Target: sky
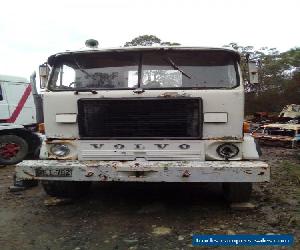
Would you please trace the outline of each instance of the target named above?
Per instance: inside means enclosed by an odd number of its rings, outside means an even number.
[[[92,38],[97,39],[100,47],[118,47],[138,36],[146,34],[151,34],[157,36],[163,41],[177,42],[186,46],[222,46],[231,42],[235,42],[242,46],[252,45],[258,48],[266,46],[271,48],[275,47],[280,51],[285,51],[291,48],[300,46],[299,17],[300,1],[296,0],[273,1],[269,0],[143,0],[86,0],[82,1],[60,0],[43,1],[39,0],[10,0],[1,2],[0,29],[0,74],[18,75],[28,78],[34,70],[38,71],[38,66],[47,60],[48,56],[61,51],[83,48],[86,40]]]

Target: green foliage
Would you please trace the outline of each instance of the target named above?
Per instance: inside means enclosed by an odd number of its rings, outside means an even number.
[[[283,168],[287,171],[288,175],[294,179],[299,185],[300,183],[300,169],[298,164],[291,162],[287,161],[283,161],[281,164]],[[300,189],[298,191],[297,189],[299,196],[300,194]]]
[[[160,45],[165,46],[178,46],[181,44],[174,42],[161,42]]]
[[[142,35],[135,38],[129,42],[126,42],[124,45],[124,47],[137,46],[151,46],[155,45],[168,46],[173,46],[180,45],[179,43],[169,42],[163,42],[157,37],[153,35]]]

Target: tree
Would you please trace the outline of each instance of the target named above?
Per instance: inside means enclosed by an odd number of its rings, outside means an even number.
[[[249,59],[255,61],[259,67],[259,76],[260,84],[250,84],[247,80],[245,81],[246,99],[246,113],[251,113],[261,111],[277,112],[281,110],[284,105],[299,102],[300,90],[300,79],[299,75],[300,57],[300,48],[294,48],[281,53],[275,48],[264,47],[256,50],[253,46],[242,47],[235,43],[230,43],[224,47],[231,47],[239,51],[242,56],[242,60],[241,60],[244,77],[248,75],[246,60],[246,55],[249,54]]]
[[[240,46],[236,43],[231,43],[223,47],[230,47],[240,52],[241,56],[241,65],[242,71],[244,78],[245,88],[246,92],[253,92],[257,93],[275,87],[271,85],[274,83],[278,83],[278,81],[273,81],[274,73],[279,74],[279,69],[274,65],[271,64],[277,60],[275,59],[279,56],[279,52],[274,48],[263,47],[257,50],[252,46]],[[249,61],[253,61],[257,63],[259,74],[259,84],[252,84],[248,82],[248,71],[247,58]],[[269,80],[270,76],[272,78],[270,82]]]
[[[169,42],[162,42],[160,38],[159,38],[154,35],[141,35],[128,42],[127,41],[124,45],[124,47],[137,46],[153,46],[157,45],[166,46],[173,46],[180,45],[179,43]]]
[[[142,74],[143,83],[151,85],[151,84],[155,85],[159,82],[161,84],[165,86],[168,84],[175,86],[179,84],[180,76],[179,72],[175,72],[168,70],[143,70],[143,76]],[[161,39],[153,35],[141,35],[128,42],[125,43],[124,47],[135,46],[175,46],[180,45],[179,43],[171,42],[162,42]]]
[[[260,72],[260,88],[255,88],[249,90],[252,91],[263,91],[271,89],[281,88],[282,86],[283,80],[287,79],[292,72],[295,68],[300,66],[300,48],[295,48],[285,52],[281,53],[275,48],[263,47],[255,50],[253,46],[245,46],[247,47],[240,46],[235,43],[231,43],[223,47],[231,47],[237,50],[241,53],[242,57],[242,66],[246,68],[247,72],[247,66],[245,60],[247,54],[249,54],[249,59],[255,61],[259,67]]]

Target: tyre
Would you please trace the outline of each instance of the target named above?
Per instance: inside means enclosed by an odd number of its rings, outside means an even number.
[[[42,185],[46,193],[51,196],[59,197],[72,198],[76,198],[88,193],[91,183],[89,182],[84,181],[80,182],[76,181],[41,181]]]
[[[26,156],[28,152],[28,143],[22,138],[18,136],[14,135],[0,135],[0,165],[13,165],[18,163],[22,161]]]
[[[249,201],[251,195],[252,189],[252,183],[241,183],[235,182],[237,183],[223,183],[223,191],[224,197],[227,201],[232,202],[244,202]]]

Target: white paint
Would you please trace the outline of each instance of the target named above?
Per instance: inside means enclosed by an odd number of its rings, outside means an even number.
[[[56,114],[56,122],[59,123],[76,123],[77,119],[77,114],[68,114],[65,113],[61,114]]]
[[[26,89],[30,83],[24,78],[19,77],[9,76],[0,75],[0,86],[2,91],[2,95],[3,99],[0,102],[0,119],[4,120],[9,119],[15,110]],[[34,102],[33,96],[31,91],[22,109],[14,123],[21,125],[28,125],[36,123],[36,108]]]
[[[229,136],[237,138],[243,138],[242,130],[244,114],[244,91],[242,85],[234,89],[218,90],[211,89],[209,90],[167,90],[168,93],[174,92],[177,95],[185,95],[193,97],[201,97],[203,101],[203,111],[204,113],[213,111],[227,113],[228,115],[228,119],[227,123],[203,123],[203,139]],[[163,90],[147,90],[143,93],[139,94],[135,94],[132,90],[116,90],[112,91],[102,90],[97,90],[98,94],[93,94],[89,92],[84,92],[74,95],[73,91],[59,92],[44,92],[44,109],[48,112],[44,112],[46,136],[52,138],[79,138],[77,123],[56,123],[56,116],[57,112],[64,113],[77,113],[77,101],[81,98],[109,98],[152,97],[159,97],[167,91],[162,89]]]
[[[15,129],[23,129],[24,127],[25,126],[15,124],[7,123],[0,123],[0,130]]]
[[[248,134],[245,134],[244,136],[244,140],[242,148],[243,159],[247,159],[252,160],[258,159],[259,157],[258,153],[256,149],[256,145],[253,137]]]
[[[206,112],[208,113],[204,113],[204,122],[207,123],[226,123],[228,120],[228,114],[226,113],[220,113]]]

